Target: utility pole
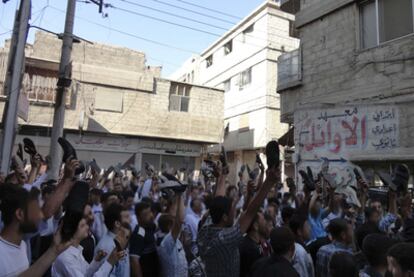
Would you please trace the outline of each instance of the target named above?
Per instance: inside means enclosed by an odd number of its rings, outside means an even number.
[[[73,33],[76,4],[76,0],[68,0],[63,38],[59,71],[59,78],[55,104],[54,107],[54,114],[50,148],[50,162],[48,172],[48,178],[56,180],[58,179],[61,166],[62,152],[60,145],[58,143],[58,138],[62,136],[63,132],[65,115],[65,107],[67,90],[71,83],[71,55],[73,40]]]
[[[24,74],[25,48],[29,26],[29,21],[31,14],[31,0],[21,0],[19,9],[16,13],[11,43],[9,52],[7,73],[5,83],[5,92],[7,92],[7,102],[6,102],[2,121],[3,125],[2,140],[0,172],[5,175],[8,175],[12,151],[14,144],[15,133],[17,125],[17,110],[21,87],[22,75]]]

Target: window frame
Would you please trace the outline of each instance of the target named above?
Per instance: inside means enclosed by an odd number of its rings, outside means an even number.
[[[242,90],[250,85],[251,85],[252,81],[252,71],[253,67],[250,67],[246,69],[239,73],[239,90]],[[249,82],[244,84],[243,81],[243,77],[245,73],[246,75],[248,71],[249,73]]]
[[[360,43],[360,48],[363,49],[368,49],[377,47],[385,43],[386,43],[409,36],[414,34],[414,0],[411,0],[412,9],[413,27],[413,31],[410,33],[405,35],[381,42],[380,35],[380,29],[379,0],[364,0],[366,1],[361,1],[358,6],[359,18]],[[364,33],[362,29],[363,15],[361,11],[361,7],[365,4],[369,3],[370,2],[374,2],[375,4],[375,21],[376,27],[375,25],[376,33],[376,45],[368,47],[365,47],[363,41],[364,43]]]
[[[226,56],[233,52],[233,41],[232,39],[230,40],[224,44],[223,48],[224,56]]]
[[[169,102],[169,111],[180,112],[189,112],[191,93],[192,86],[187,84],[173,83],[172,82],[170,87]],[[172,98],[178,99],[178,109],[175,109],[171,101]],[[187,99],[188,101],[186,110],[183,110],[183,99]],[[182,91],[180,92],[179,88],[182,88]]]
[[[213,54],[209,55],[206,59],[206,68],[208,68],[212,66],[213,64]]]
[[[230,91],[231,89],[231,78],[228,79],[223,82],[223,89],[225,93]],[[226,85],[227,84],[229,85]]]

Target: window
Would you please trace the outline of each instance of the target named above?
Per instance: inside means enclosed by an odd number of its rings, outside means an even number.
[[[211,55],[207,57],[206,60],[206,66],[207,68],[211,66],[213,63],[213,55]]]
[[[413,10],[414,0],[371,0],[363,2],[360,6],[361,24],[361,39],[362,47],[365,48],[373,47],[387,41],[413,33],[414,26],[413,23]]]
[[[170,100],[169,107],[170,111],[173,111],[188,112],[189,108],[190,94],[191,86],[183,84],[173,83],[171,83],[170,92]]]
[[[252,32],[253,34],[254,28],[254,23],[253,23],[242,32],[242,42],[246,42],[246,38],[249,34],[250,36]]]
[[[224,82],[223,83],[223,88],[224,92],[227,92],[231,90],[231,80],[229,79]]]
[[[240,73],[239,80],[239,88],[241,91],[245,87],[251,83],[251,78],[252,80],[251,73],[252,69],[251,67],[246,70]]]
[[[232,40],[231,40],[225,44],[224,47],[224,55],[227,55],[231,53],[232,51]]]

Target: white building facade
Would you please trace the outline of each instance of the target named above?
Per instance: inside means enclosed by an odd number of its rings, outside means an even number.
[[[224,90],[224,111],[223,144],[228,152],[230,166],[230,180],[237,180],[237,174],[242,164],[248,164],[254,166],[256,152],[264,148],[269,140],[280,138],[288,130],[288,125],[280,123],[280,105],[279,96],[276,92],[278,67],[277,60],[282,53],[296,49],[299,45],[299,40],[294,37],[295,33],[293,28],[294,16],[280,10],[279,5],[274,1],[267,1],[260,6],[217,40],[198,56],[194,56],[190,59],[170,77],[171,79]]]

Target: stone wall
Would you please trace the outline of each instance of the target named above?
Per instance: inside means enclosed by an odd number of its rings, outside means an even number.
[[[105,134],[113,134],[215,143],[221,142],[222,136],[224,109],[224,96],[223,91],[199,86],[192,86],[190,93],[189,112],[169,111],[171,81],[160,78],[161,68],[146,66],[144,53],[124,48],[98,44],[88,44],[83,42],[74,46],[72,60],[72,86],[68,89],[69,99],[65,119],[65,129],[76,130],[80,129],[84,131]],[[40,63],[45,60],[50,61],[59,61],[61,42],[49,34],[37,33],[34,44],[27,47],[26,55],[35,59],[31,59],[31,69],[36,73],[36,63]],[[50,127],[53,121],[53,103],[49,101],[31,101],[28,122],[18,121],[24,125]],[[7,47],[0,51],[1,57],[7,57]],[[4,97],[0,101],[0,113],[4,107]],[[0,67],[6,64],[4,59],[0,59]],[[97,103],[104,103],[105,109],[99,107]]]

